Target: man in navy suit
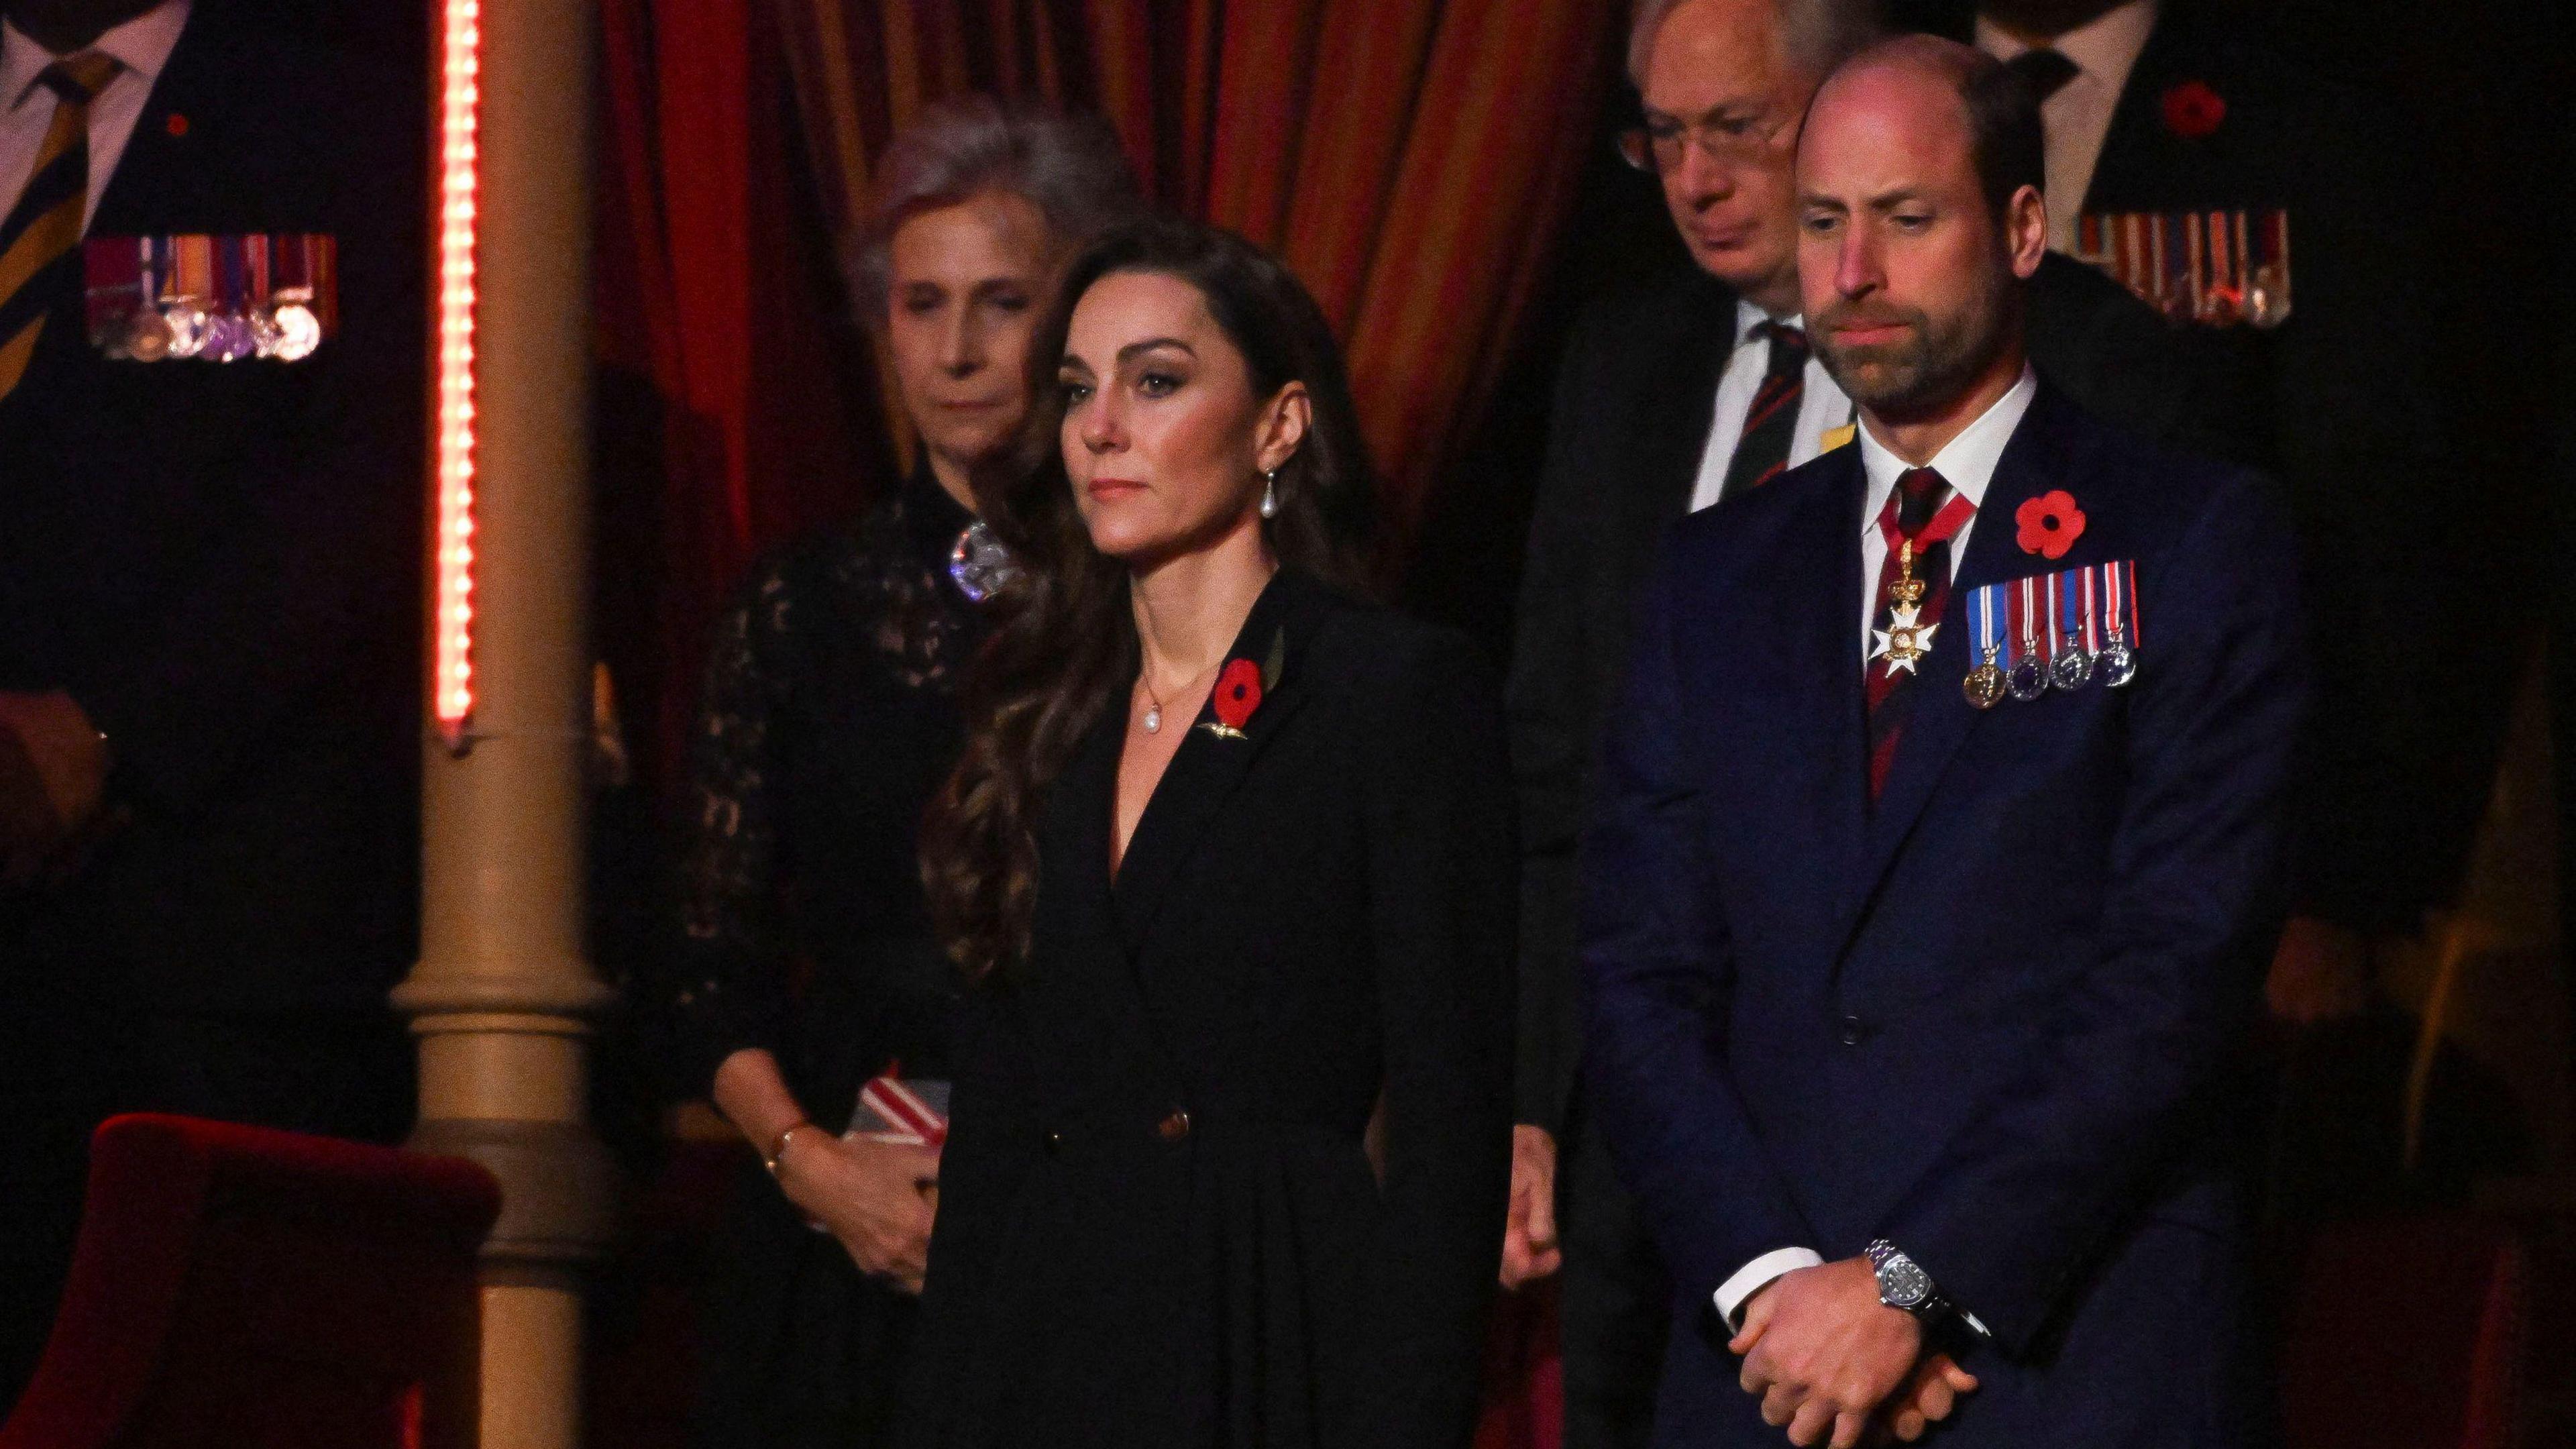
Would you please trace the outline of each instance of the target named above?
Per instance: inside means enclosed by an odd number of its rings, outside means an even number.
[[[1856,57],[1818,92],[1799,147],[1801,288],[1811,335],[1863,418],[1861,439],[1677,527],[1643,600],[1624,706],[1614,712],[1585,850],[1589,1076],[1608,1143],[1672,1270],[1676,1300],[1656,1431],[1661,1444],[1856,1443],[1875,1426],[1911,1439],[1947,1412],[1956,1445],[2230,1445],[2252,1435],[2237,1298],[2239,1239],[2227,1112],[2282,909],[2283,790],[2306,701],[2289,521],[2252,474],[2164,453],[2087,417],[2027,367],[2021,293],[2047,245],[2037,109],[1997,63],[1953,42],[1910,36]]]

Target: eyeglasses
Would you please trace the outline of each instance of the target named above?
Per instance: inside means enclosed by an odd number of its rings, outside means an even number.
[[[1720,110],[1690,121],[1652,114],[1644,125],[1623,130],[1616,137],[1621,158],[1634,169],[1653,174],[1671,171],[1682,165],[1685,144],[1696,146],[1710,161],[1731,168],[1765,160],[1781,133],[1788,129],[1788,120]]]

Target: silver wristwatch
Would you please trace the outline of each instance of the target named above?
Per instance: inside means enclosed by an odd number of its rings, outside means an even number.
[[[1874,1271],[1881,1303],[1912,1315],[1928,1325],[1947,1315],[1950,1306],[1941,1295],[1929,1274],[1891,1242],[1881,1239],[1870,1243],[1865,1251]]]

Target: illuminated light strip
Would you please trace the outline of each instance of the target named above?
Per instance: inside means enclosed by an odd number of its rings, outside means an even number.
[[[430,685],[435,715],[452,748],[462,744],[474,704],[473,645],[474,596],[475,376],[479,0],[445,0],[439,209],[438,342],[436,472],[438,495],[434,671]]]

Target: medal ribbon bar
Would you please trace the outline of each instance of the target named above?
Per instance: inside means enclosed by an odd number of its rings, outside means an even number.
[[[84,244],[85,315],[92,344],[110,358],[149,362],[175,357],[227,362],[255,357],[290,362],[302,360],[337,330],[334,238],[319,234],[255,234],[231,236],[191,235],[95,238]]]

